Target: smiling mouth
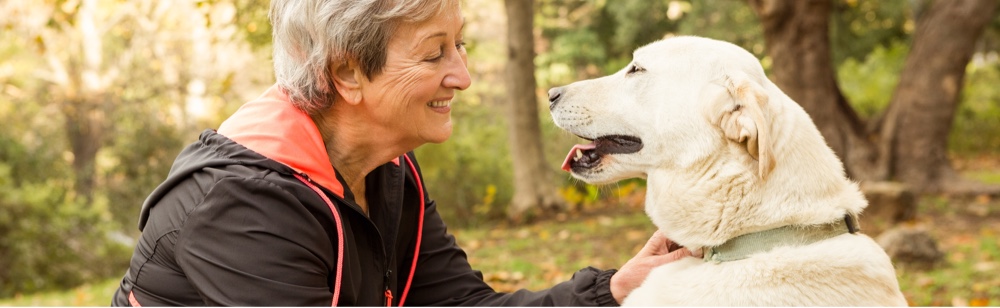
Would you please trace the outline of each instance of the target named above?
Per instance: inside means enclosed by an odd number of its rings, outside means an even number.
[[[449,107],[451,103],[451,100],[445,100],[443,101],[436,101],[430,102],[426,105],[433,108],[438,108]]]
[[[603,157],[612,154],[629,154],[637,152],[642,149],[643,145],[642,141],[638,137],[623,135],[609,135],[591,139],[581,136],[581,138],[592,141],[591,143],[575,145],[569,152],[566,157],[562,166],[562,170],[569,171],[581,171],[594,168],[599,165]]]

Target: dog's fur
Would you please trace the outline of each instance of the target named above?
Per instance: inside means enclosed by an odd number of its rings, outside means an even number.
[[[597,79],[581,81],[550,91],[552,118],[560,128],[587,139],[610,135],[626,135],[641,138],[642,149],[632,154],[604,154],[596,167],[572,169],[574,176],[589,183],[602,184],[632,177],[647,178],[646,212],[661,232],[677,243],[693,250],[715,246],[739,235],[791,225],[818,225],[842,220],[845,214],[858,215],[868,204],[856,184],[846,178],[842,164],[829,147],[805,111],[768,79],[756,58],[744,49],[729,43],[698,37],[671,37],[635,50],[634,61],[617,73]],[[717,263],[692,257],[673,262],[652,270],[645,282],[625,299],[624,305],[806,306],[902,306],[908,304],[900,291],[893,266],[883,249],[865,234],[845,234],[803,246],[784,246],[740,260]]]

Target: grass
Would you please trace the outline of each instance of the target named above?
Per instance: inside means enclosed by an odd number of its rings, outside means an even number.
[[[975,180],[985,183],[996,184],[1000,184],[1000,173],[990,170],[978,170],[974,171],[970,171],[966,173],[969,178]]]
[[[912,305],[925,306],[987,306],[1000,304],[1000,276],[996,275],[1000,258],[1000,250],[997,245],[1000,240],[993,229],[983,228],[979,237],[966,234],[953,238],[954,243],[944,244],[948,253],[943,263],[932,270],[926,271],[897,267],[900,285]]]
[[[4,299],[0,300],[0,306],[109,306],[111,302],[111,297],[119,285],[120,279],[116,278],[80,286],[68,291],[60,291],[46,292],[28,295],[19,295],[12,298]]]
[[[539,290],[570,278],[575,271],[589,265],[601,268],[616,268],[633,256],[644,243],[653,229],[644,213],[638,210],[620,214],[592,216],[578,221],[558,222],[546,222],[528,226],[487,230],[462,230],[455,232],[460,244],[467,249],[473,266],[483,271],[488,282],[498,291],[511,291],[522,288]],[[916,269],[897,263],[897,273],[901,289],[912,306],[1000,306],[1000,259],[1000,232],[992,220],[964,212],[953,207],[941,206],[949,202],[940,198],[925,198],[918,209],[927,219],[931,235],[938,239],[940,249],[946,253],[945,260],[930,269]],[[965,228],[953,231],[948,225],[961,224],[963,220]],[[947,217],[936,221],[933,217]],[[522,266],[526,263],[535,265]]]
[[[469,254],[470,262],[485,275],[485,279],[498,290],[509,291],[524,288],[538,290],[569,279],[575,271],[588,266],[594,266],[602,269],[616,268],[633,256],[642,246],[654,230],[646,216],[636,211],[622,215],[590,215],[586,217],[566,217],[565,222],[551,221],[516,227],[507,227],[464,229],[451,230]],[[119,282],[119,277],[65,291],[47,292],[0,299],[0,306],[107,306]]]
[[[569,218],[564,221],[551,221],[516,227],[456,230],[454,234],[462,247],[466,249],[471,265],[484,273],[484,277],[497,291],[512,291],[523,288],[533,290],[540,290],[569,279],[577,271],[590,265],[600,269],[617,268],[636,254],[655,229],[641,211],[632,211],[619,215],[593,215]]]

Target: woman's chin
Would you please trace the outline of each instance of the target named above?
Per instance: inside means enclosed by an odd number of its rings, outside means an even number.
[[[425,139],[427,143],[431,143],[438,144],[442,143],[448,140],[452,134],[452,127],[450,121],[444,126],[435,131],[431,132],[425,136],[424,140]]]

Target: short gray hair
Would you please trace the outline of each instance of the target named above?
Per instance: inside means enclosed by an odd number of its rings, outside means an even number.
[[[388,41],[401,23],[420,22],[429,19],[451,5],[457,4],[458,0],[272,0],[269,13],[272,29],[274,68],[278,86],[287,93],[293,104],[311,116],[316,115],[332,106],[336,93],[332,77],[331,65],[344,63],[353,59],[369,79],[381,73],[386,61]]]

